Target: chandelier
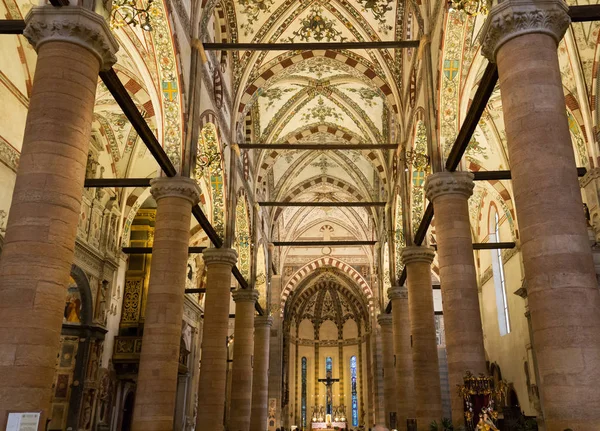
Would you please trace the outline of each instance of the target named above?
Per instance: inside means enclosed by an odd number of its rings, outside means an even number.
[[[475,16],[480,14],[487,15],[491,6],[492,0],[448,0],[448,5],[451,10],[455,10],[463,12],[470,16]]]
[[[111,14],[111,24],[115,29],[127,25],[131,25],[134,27],[140,26],[145,31],[152,31],[151,19],[150,18],[153,0],[146,0],[146,7],[139,7],[144,5],[141,1],[139,6],[136,0],[113,0]]]

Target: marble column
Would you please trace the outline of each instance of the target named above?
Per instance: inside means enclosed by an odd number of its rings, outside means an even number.
[[[232,294],[235,302],[235,319],[232,372],[232,386],[230,402],[230,416],[229,427],[231,431],[248,431],[250,426],[252,391],[254,340],[254,324],[255,304],[259,296],[258,290],[238,289]]]
[[[398,429],[404,431],[407,429],[407,419],[414,419],[416,416],[414,393],[413,357],[411,343],[411,330],[409,314],[408,297],[408,291],[406,287],[402,286],[395,286],[388,290],[388,296],[392,304],[393,332],[393,342],[395,361],[396,389],[396,401],[397,409]]]
[[[132,426],[132,430],[169,431],[173,430],[173,416],[175,411],[185,284],[188,257],[189,237],[192,206],[199,201],[200,191],[194,180],[184,177],[164,177],[151,180],[151,193],[157,204],[155,231],[152,252],[152,262],[146,303],[144,327]]]
[[[392,429],[390,421],[391,414],[396,412],[396,379],[394,365],[393,338],[392,327],[392,314],[381,314],[376,317],[381,328],[382,348],[383,380],[384,391],[383,398],[384,398],[385,424],[388,429]]]
[[[254,318],[254,351],[251,412],[250,431],[264,431],[267,429],[268,417],[268,385],[270,334],[273,322],[273,318],[269,316],[260,316]]]
[[[567,4],[559,0],[506,0],[490,12],[483,34],[483,52],[487,58],[497,63],[516,209],[521,237],[521,247],[533,333],[533,342],[539,368],[542,407],[547,431],[570,429],[600,430],[600,296],[582,208],[581,192],[578,184],[575,159],[568,125],[557,47],[570,23]]]
[[[412,355],[413,361],[415,405],[416,409],[417,427],[418,431],[428,431],[431,421],[441,422],[442,410],[441,392],[434,312],[433,293],[431,279],[431,264],[436,252],[431,248],[423,246],[409,246],[401,250],[401,258],[406,268],[410,325],[412,337]]]
[[[67,285],[73,259],[91,131],[92,118],[99,71],[109,69],[116,60],[117,43],[104,19],[94,12],[78,7],[44,7],[33,7],[26,17],[25,36],[38,53],[19,164],[0,265],[0,386],[0,426],[6,419],[8,411],[42,411],[41,424],[46,423],[61,332]]]
[[[474,186],[472,174],[467,172],[440,172],[428,177],[425,185],[427,197],[434,205],[437,247],[444,312],[444,316],[450,389],[462,385],[465,372],[469,371],[476,375],[487,372],[475,266],[473,252],[468,203],[468,199],[472,194]],[[451,389],[452,420],[457,425],[464,424],[464,414],[463,401],[456,390]]]
[[[207,270],[207,290],[205,298],[205,311],[200,373],[198,395],[198,409],[196,429],[222,431],[225,411],[227,363],[227,343],[229,320],[230,296],[230,289],[232,282],[231,271],[237,260],[237,252],[232,249],[218,249],[210,248],[203,251],[203,257]]]

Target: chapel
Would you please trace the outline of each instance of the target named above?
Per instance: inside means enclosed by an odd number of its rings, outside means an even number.
[[[581,0],[0,0],[0,431],[600,431],[600,1]]]

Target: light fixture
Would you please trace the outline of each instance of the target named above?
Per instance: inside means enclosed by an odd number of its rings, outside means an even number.
[[[454,10],[461,11],[465,13],[470,16],[475,16],[480,14],[487,15],[491,6],[492,0],[448,0],[448,5],[450,10]]]
[[[122,27],[126,25],[130,25],[134,27],[140,26],[143,31],[152,31],[151,17],[150,16],[153,4],[153,0],[145,0],[145,8],[144,5],[144,0],[140,0],[139,5],[136,0],[113,0],[111,14],[111,26],[114,28]]]

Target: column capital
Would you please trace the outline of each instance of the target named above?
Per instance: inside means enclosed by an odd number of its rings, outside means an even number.
[[[504,43],[516,37],[527,34],[536,33],[546,34],[554,38],[558,45],[571,21],[568,12],[568,7],[563,0],[504,0],[492,8],[482,30],[481,39],[483,55],[488,58],[491,62],[495,62],[497,52]]]
[[[227,248],[208,248],[203,251],[203,259],[206,265],[217,264],[228,264],[232,266],[236,264],[238,255],[236,250]]]
[[[377,316],[377,320],[380,326],[391,326],[393,318],[391,314],[382,313]]]
[[[268,328],[272,327],[273,321],[273,317],[271,316],[256,316],[254,320],[254,324],[255,328]]]
[[[408,290],[406,286],[394,286],[390,288],[389,288],[387,293],[389,301],[390,300],[398,299],[407,300],[408,298]]]
[[[75,44],[87,49],[97,57],[100,63],[100,71],[107,71],[115,64],[117,59],[115,55],[119,48],[118,42],[112,33],[105,19],[100,15],[90,10],[77,6],[64,6],[59,8],[50,5],[33,7],[25,18],[27,24],[23,34],[37,52],[44,43],[52,41],[61,41]]]
[[[473,173],[462,171],[456,172],[441,172],[430,175],[425,182],[425,188],[427,199],[433,202],[437,197],[448,194],[457,194],[464,195],[467,199],[472,195],[474,186],[473,177],[474,179]]]
[[[401,259],[404,264],[407,265],[414,262],[423,262],[428,264],[432,263],[435,256],[435,251],[433,248],[426,246],[407,246],[401,250]]]
[[[190,201],[194,206],[199,202],[200,194],[200,190],[196,182],[190,178],[178,176],[175,177],[163,177],[155,178],[150,181],[151,187],[151,193],[157,202],[164,197],[176,197],[185,199]]]
[[[251,302],[253,303],[257,301],[259,296],[259,291],[252,289],[238,289],[232,292],[232,296],[235,303],[244,302]]]

